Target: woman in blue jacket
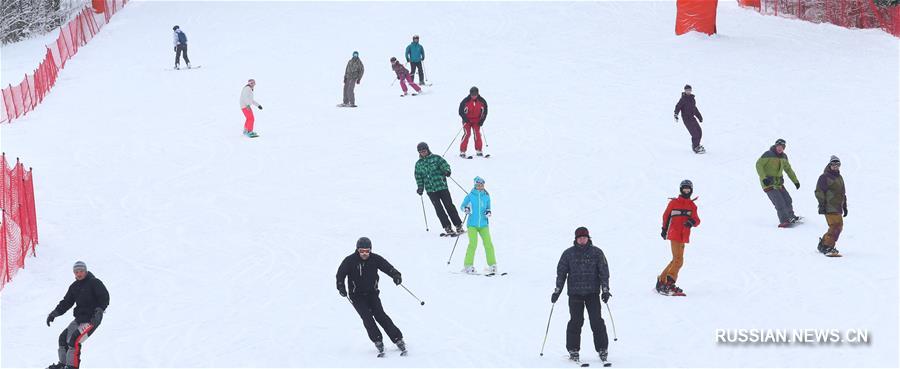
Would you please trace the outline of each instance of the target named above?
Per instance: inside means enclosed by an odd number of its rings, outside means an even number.
[[[489,266],[488,273],[497,273],[497,269],[493,245],[491,239],[489,228],[488,219],[491,215],[490,195],[484,188],[485,181],[480,177],[475,177],[474,181],[475,183],[474,189],[466,196],[461,205],[463,211],[469,215],[467,223],[469,238],[469,243],[464,262],[464,272],[471,274],[477,273],[473,265],[478,235],[480,235],[484,244],[486,258]]]

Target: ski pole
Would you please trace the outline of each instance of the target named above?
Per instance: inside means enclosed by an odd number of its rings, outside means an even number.
[[[453,247],[450,255],[447,262],[447,265],[449,265],[452,259],[452,257],[454,253],[459,240],[459,236],[457,236]],[[463,223],[466,223],[467,218],[469,214],[466,214],[464,218]]]
[[[408,289],[402,284],[398,284],[403,288],[413,297],[421,304],[419,305],[423,305],[426,303],[417,297]]]
[[[546,342],[548,336],[550,324],[552,318],[553,308],[555,307],[555,303],[554,302],[551,306],[550,318],[549,316],[547,326],[545,333],[545,335],[541,349],[540,356],[543,356],[543,353]]]
[[[447,178],[449,178],[467,195],[468,195],[468,191],[467,191],[451,176]]]
[[[428,233],[429,229],[427,221],[427,217],[425,209],[424,200],[422,196],[423,195],[420,195],[420,199],[422,204],[423,214],[424,222],[425,220],[426,230]]]
[[[485,131],[484,130],[482,126],[480,129],[481,131],[482,139],[484,142],[485,147],[489,147],[489,144],[487,143]]]
[[[351,304],[352,305],[353,303],[349,296],[346,297],[347,299]]]
[[[616,330],[613,317],[610,309],[608,305],[608,303],[604,303],[606,306],[608,310],[610,316],[610,320],[612,324],[614,335],[614,341],[617,341],[617,337]]]
[[[448,146],[444,153],[441,155],[442,157],[446,155],[450,148],[456,140],[458,136],[459,136],[463,129],[463,127],[461,127],[459,131]]]
[[[430,82],[427,78],[426,74],[424,72],[424,60],[423,60],[421,61],[420,62],[420,72],[424,81],[427,83],[431,83]]]

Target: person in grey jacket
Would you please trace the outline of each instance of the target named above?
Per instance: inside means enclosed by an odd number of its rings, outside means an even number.
[[[342,107],[356,107],[354,89],[356,84],[360,84],[364,71],[364,67],[358,55],[357,51],[352,52],[352,57],[348,62],[345,71],[343,82],[344,82],[343,97],[343,103],[337,106]]]
[[[605,304],[612,295],[609,291],[609,273],[607,261],[602,250],[592,244],[588,229],[584,227],[578,227],[575,232],[575,240],[573,246],[566,249],[562,254],[557,267],[556,287],[551,297],[551,302],[555,304],[559,297],[566,282],[568,282],[568,290],[570,318],[566,333],[566,347],[570,355],[570,359],[575,361],[579,360],[581,330],[584,322],[584,310],[587,309],[593,336],[594,346],[602,361],[606,362],[608,354],[608,338],[605,323],[601,316],[601,299]]]

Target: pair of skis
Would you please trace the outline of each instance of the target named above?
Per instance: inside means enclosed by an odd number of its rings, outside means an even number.
[[[461,154],[460,157],[460,158],[467,159],[473,159],[473,156],[469,156]],[[491,157],[491,154],[484,154],[483,156],[479,156],[486,159]]]
[[[386,355],[386,353],[382,351],[383,352],[379,352],[376,357],[379,358],[384,358]],[[404,357],[408,355],[408,351],[401,351],[399,355]]]
[[[571,359],[571,358],[568,360],[578,365],[583,368],[589,367],[590,365],[589,363],[583,362],[579,359]],[[608,361],[605,361],[601,359],[601,363],[603,367],[611,367],[612,363]]]

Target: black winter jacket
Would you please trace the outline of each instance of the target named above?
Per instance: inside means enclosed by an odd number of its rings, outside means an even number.
[[[699,110],[696,106],[695,96],[692,94],[688,94],[683,92],[681,97],[676,106],[674,112],[676,115],[680,112],[684,121],[696,122],[697,118],[701,123],[703,120],[702,116]]]
[[[609,273],[607,261],[602,250],[590,242],[584,246],[574,245],[563,252],[559,261],[557,268],[556,288],[560,291],[568,280],[568,295],[583,295],[600,293],[605,288],[609,288]]]
[[[368,260],[364,260],[355,252],[345,258],[338,268],[336,276],[336,285],[338,290],[343,291],[347,291],[350,295],[359,294],[366,294],[378,291],[378,283],[379,279],[378,270],[380,270],[393,278],[402,275],[385,259],[376,253],[371,253]],[[345,279],[349,279],[349,288],[345,288]]]
[[[59,303],[54,310],[58,315],[62,315],[75,305],[73,313],[75,318],[78,323],[89,323],[94,313],[95,308],[101,308],[105,310],[109,304],[109,294],[102,281],[98,279],[89,271],[83,280],[77,280],[70,285],[67,292],[64,297]]]

